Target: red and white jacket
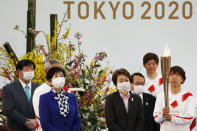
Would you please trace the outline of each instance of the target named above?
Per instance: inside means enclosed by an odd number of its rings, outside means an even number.
[[[156,100],[155,107],[153,115],[156,122],[161,124],[160,129],[160,131],[191,131],[193,127],[192,128],[192,123],[194,119],[194,113],[195,113],[194,109],[193,98],[191,93],[189,92],[182,91],[179,93],[175,95],[172,94],[170,90],[169,91],[169,101],[170,113],[172,116],[172,120],[170,121],[166,121],[163,116],[162,110],[165,105],[164,97],[164,93],[160,93],[157,98]]]
[[[191,129],[191,131],[197,131],[197,97],[193,97],[193,101],[195,108],[195,118],[192,123],[190,127]]]
[[[156,97],[157,97],[159,93],[163,92],[163,80],[161,74],[158,74],[156,78],[153,80],[149,79],[149,77],[147,76],[145,76],[145,84],[146,82],[145,89],[145,93],[151,94],[152,95]]]

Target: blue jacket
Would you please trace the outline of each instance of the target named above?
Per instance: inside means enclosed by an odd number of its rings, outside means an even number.
[[[81,123],[79,115],[77,101],[75,95],[68,93],[69,97],[68,101],[69,109],[68,116],[66,117],[62,117],[64,116],[60,115],[57,100],[55,100],[55,94],[51,91],[47,93],[40,96],[39,109],[40,120],[43,131],[79,131],[80,129],[80,125]]]

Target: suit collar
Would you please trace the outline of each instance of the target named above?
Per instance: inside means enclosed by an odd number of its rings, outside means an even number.
[[[27,103],[29,103],[25,92],[23,87],[20,81],[18,80],[17,80],[15,85],[18,92],[20,92],[21,96],[26,102]],[[37,87],[35,83],[31,82],[31,102],[32,100],[33,94],[36,88]]]
[[[58,101],[56,100],[55,99],[55,94],[52,90],[52,88],[48,93],[49,96],[52,101]]]
[[[55,94],[52,90],[52,88],[47,94],[49,97],[51,101],[57,102],[57,100],[55,100],[56,95]],[[72,100],[70,98],[70,94],[66,92],[65,93],[68,97],[68,101]]]
[[[22,85],[19,80],[17,82],[16,80],[15,88],[16,86],[16,90],[20,93],[18,94],[21,94],[21,98],[26,101],[25,102],[27,105],[29,103],[26,95]]]
[[[123,100],[124,98],[129,99],[130,98],[130,94],[129,91],[126,97],[119,92],[120,95]]]
[[[130,94],[130,98],[128,100],[128,111],[127,113],[126,108],[119,92],[120,91],[117,91],[113,94],[117,97],[115,97],[118,102],[119,103],[121,108],[124,110],[125,114],[129,114],[129,113],[132,108],[132,103],[134,99],[133,100],[133,96],[131,92],[129,92]]]
[[[129,94],[130,92],[130,97],[128,101],[128,114],[132,114],[129,112],[132,112],[133,108],[134,97],[133,96],[132,92],[130,90]]]
[[[24,90],[25,90],[25,86],[28,85],[31,90],[32,87],[32,82],[31,81],[27,84],[26,85],[23,81],[19,79],[19,81],[21,84]]]

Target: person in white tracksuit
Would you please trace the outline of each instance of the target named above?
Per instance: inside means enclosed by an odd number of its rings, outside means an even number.
[[[192,128],[191,131],[197,131],[197,125],[196,127],[197,123],[197,97],[193,97],[193,103],[195,107],[194,106],[195,114],[194,112],[195,115],[194,116],[195,118],[192,123],[191,128]]]
[[[143,63],[144,67],[146,70],[146,74],[144,74],[146,83],[145,86],[145,91],[143,92],[153,95],[155,97],[157,97],[159,93],[163,92],[163,80],[161,74],[157,73],[157,70],[159,62],[159,58],[156,54],[152,53],[148,53],[144,55],[143,59]]]
[[[169,107],[165,107],[164,93],[160,93],[157,97],[153,115],[156,122],[159,123],[160,123],[160,131],[191,131],[194,127],[192,126],[196,126],[194,124],[192,125],[193,120],[194,122],[194,115],[195,111],[194,110],[195,108],[193,102],[193,97],[191,93],[189,92],[183,91],[182,87],[181,89],[181,84],[184,83],[185,79],[186,79],[185,72],[182,68],[178,66],[173,66],[175,67],[171,67],[170,72],[169,80],[170,84],[169,93]]]

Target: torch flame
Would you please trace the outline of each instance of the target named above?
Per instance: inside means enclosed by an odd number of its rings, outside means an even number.
[[[168,45],[165,45],[164,53],[163,56],[170,56],[170,51]]]

